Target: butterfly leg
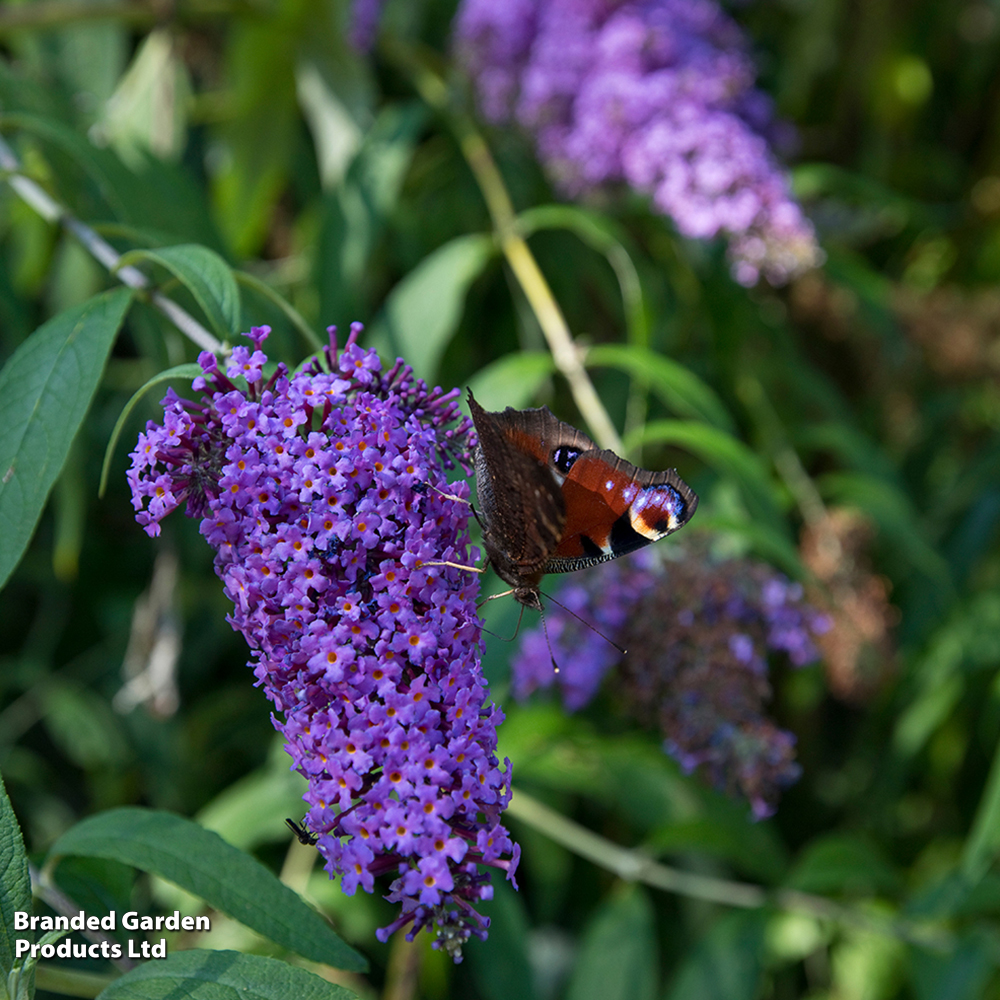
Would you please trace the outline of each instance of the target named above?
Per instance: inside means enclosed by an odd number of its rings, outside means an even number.
[[[513,588],[487,597],[476,607],[481,607],[487,602],[513,594]]]
[[[474,517],[481,527],[485,528],[477,510],[470,500],[451,494],[445,492],[430,484],[426,484],[428,488],[433,490],[442,497],[456,502],[465,504],[469,506]]]

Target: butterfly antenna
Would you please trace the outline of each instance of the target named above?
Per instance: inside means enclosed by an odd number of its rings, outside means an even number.
[[[627,649],[620,646],[606,635],[589,622],[550,595],[546,594],[544,596],[575,618],[588,628],[615,648],[623,656],[627,654]],[[543,626],[544,624],[544,615],[543,617]]]
[[[559,674],[560,669],[554,655],[548,633],[544,611],[539,600],[539,605],[538,609],[541,617],[543,631],[549,652],[554,674]]]

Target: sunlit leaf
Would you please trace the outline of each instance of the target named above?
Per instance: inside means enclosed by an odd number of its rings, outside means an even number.
[[[50,319],[23,343],[0,371],[0,454],[0,588],[6,582],[28,544],[41,515],[47,497],[66,460],[71,445],[98,386],[107,356],[131,302],[131,291],[121,288],[97,296]]]
[[[519,352],[502,357],[479,371],[469,381],[469,387],[482,407],[487,410],[497,411],[509,406],[519,409],[530,405],[538,390],[555,371],[555,364],[550,352]]]
[[[385,316],[390,336],[399,353],[413,368],[418,377],[433,380],[443,352],[458,326],[469,286],[481,272],[494,253],[494,243],[491,237],[475,234],[455,238],[429,255],[394,288],[386,300]]]
[[[166,959],[148,961],[131,970],[100,993],[97,1000],[235,1000],[351,1000],[357,995],[343,987],[329,982],[311,972],[271,958],[228,951],[187,950],[169,954]]]
[[[216,834],[174,814],[125,806],[97,814],[73,826],[52,845],[48,856],[79,855],[115,859],[167,879],[283,947],[312,960],[355,971],[365,969],[365,959],[339,939],[317,913],[256,860],[230,846]]]
[[[238,332],[241,318],[239,290],[231,269],[215,251],[201,245],[187,244],[157,249],[133,250],[123,255],[120,262],[122,267],[145,262],[156,263],[170,271],[188,290],[204,313],[215,332],[223,339],[230,338]]]

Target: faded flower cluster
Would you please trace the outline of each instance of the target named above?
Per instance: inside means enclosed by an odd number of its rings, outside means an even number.
[[[550,643],[561,672],[554,676],[546,638],[540,628],[526,634],[513,667],[513,691],[519,699],[557,680],[567,709],[579,710],[594,697],[606,673],[618,663],[614,689],[631,715],[662,732],[665,750],[688,772],[699,771],[716,787],[746,797],[758,819],[772,814],[780,790],[796,780],[801,770],[794,760],[794,736],[776,726],[763,712],[770,695],[767,652],[784,653],[798,667],[819,658],[814,639],[829,628],[829,621],[804,601],[802,588],[762,563],[744,559],[716,562],[698,546],[675,544],[669,548],[647,549],[584,574],[558,591],[558,599],[568,611],[552,605],[545,616]],[[624,658],[603,635],[629,652]]]
[[[211,354],[201,354],[200,403],[167,394],[163,426],[149,424],[133,454],[129,478],[138,520],[154,536],[163,517],[184,502],[216,554],[215,567],[234,606],[230,621],[248,639],[255,675],[274,704],[294,767],[308,779],[306,827],[314,833],[330,874],[341,876],[344,892],[372,891],[377,874],[395,873],[388,898],[402,906],[397,920],[378,934],[383,940],[400,927],[437,929],[437,940],[457,961],[470,934],[485,937],[488,923],[472,905],[493,895],[488,877],[476,865],[495,866],[512,878],[520,853],[499,820],[510,798],[509,771],[500,771],[495,751],[501,711],[487,702],[487,685],[480,672],[481,632],[468,573],[427,562],[467,562],[467,506],[440,494],[468,490],[464,483],[447,484],[445,470],[459,464],[468,472],[470,422],[460,417],[453,392],[430,390],[400,361],[384,374],[376,352],[358,347],[358,323],[339,354],[333,334],[323,359],[292,375],[283,364],[265,378],[264,327],[251,331],[255,349],[235,348],[224,375]]]
[[[534,135],[539,153],[561,190],[572,197],[610,185],[624,184],[650,195],[657,209],[672,218],[682,235],[702,239],[723,235],[728,240],[734,277],[744,285],[754,284],[761,274],[778,284],[820,262],[813,228],[789,193],[788,178],[772,157],[767,137],[774,129],[770,100],[754,87],[756,72],[740,28],[711,0],[463,0],[455,23],[458,55],[474,80],[484,115],[498,123],[515,121]]]

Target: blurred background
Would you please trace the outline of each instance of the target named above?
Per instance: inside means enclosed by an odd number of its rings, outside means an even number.
[[[799,890],[806,902],[745,909],[625,882],[547,833],[545,816],[513,811],[508,825],[523,849],[519,894],[498,884],[488,942],[471,942],[461,967],[417,942],[419,997],[672,997],[956,1000],[1000,996],[1000,771],[994,763],[1000,731],[1000,9],[993,0],[852,3],[847,0],[754,0],[727,9],[747,33],[760,78],[787,129],[792,189],[815,227],[825,262],[779,287],[735,283],[722,241],[687,240],[637,192],[607,190],[568,202],[553,186],[523,130],[484,121],[452,52],[453,1],[388,0],[370,52],[350,44],[350,5],[338,0],[31,0],[0,6],[0,127],[30,176],[120,250],[201,242],[250,275],[241,285],[244,326],[272,324],[268,353],[294,365],[314,349],[275,294],[316,330],[361,319],[384,358],[402,354],[432,385],[472,387],[485,407],[549,405],[565,421],[588,426],[551,357],[533,304],[498,248],[483,188],[465,156],[471,128],[493,155],[531,249],[579,345],[596,389],[634,462],[653,469],[675,466],[702,498],[687,550],[709,567],[732,558],[788,575],[831,620],[816,662],[798,668],[772,654],[770,717],[796,737],[801,777],[780,795],[773,817],[756,822],[746,799],[684,770],[662,748],[664,735],[631,719],[611,681],[585,709],[568,714],[550,691],[517,702],[509,687],[518,644],[486,636],[492,695],[507,714],[499,749],[514,762],[514,788],[612,842],[707,877]],[[156,373],[198,352],[152,307],[131,310],[98,394],[23,562],[0,596],[0,767],[30,850],[37,855],[79,817],[120,804],[143,804],[195,817],[276,869],[287,868],[374,968],[348,984],[364,997],[382,996],[397,944],[378,945],[373,930],[393,918],[378,894],[348,898],[290,847],[284,817],[300,818],[302,785],[276,740],[265,696],[255,687],[197,523],[175,514],[154,542],[135,524],[124,474],[135,433],[160,411],[153,391],[130,417],[102,500],[97,481],[112,427],[130,396]],[[72,236],[39,217],[0,182],[0,363],[44,320],[114,282]],[[176,889],[118,875],[111,904],[174,908]],[[261,947],[243,929],[220,918],[206,947]],[[486,621],[502,637],[514,632],[516,605],[493,601]],[[94,874],[65,861],[61,881],[85,898]],[[662,371],[649,364],[650,352],[677,364]]]

